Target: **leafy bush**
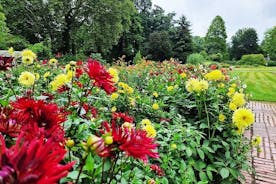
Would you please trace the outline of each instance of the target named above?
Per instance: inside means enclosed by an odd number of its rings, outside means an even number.
[[[29,42],[24,38],[20,36],[16,36],[9,34],[7,34],[6,37],[5,37],[3,42],[0,42],[0,48],[3,49],[7,49],[11,47],[13,47],[15,51],[16,50],[20,51],[28,47],[29,46]]]
[[[238,64],[243,65],[266,65],[266,61],[263,55],[261,54],[250,54],[248,55],[243,55],[241,59],[242,60],[239,60]]]
[[[201,54],[197,53],[192,53],[194,54],[190,54],[187,59],[187,63],[192,64],[199,64],[203,62],[204,62],[205,59],[204,58]]]
[[[209,56],[210,60],[217,62],[219,62],[223,61],[223,55],[220,53],[216,53],[218,54],[212,54]]]
[[[276,66],[276,61],[268,61],[267,64],[267,66]]]

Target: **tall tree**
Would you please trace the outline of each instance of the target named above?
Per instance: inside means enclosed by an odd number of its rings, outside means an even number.
[[[75,53],[76,49],[81,49],[80,45],[87,44],[83,47],[92,52],[107,52],[118,40],[124,30],[129,28],[130,22],[130,17],[134,9],[134,5],[132,0],[122,0],[115,3],[111,0],[50,0],[24,0],[20,1],[6,0],[2,0],[7,16],[8,24],[12,33],[23,36],[32,43],[39,42],[49,38],[55,50],[59,50],[65,53]]]
[[[256,30],[253,28],[242,28],[244,29],[239,29],[231,39],[232,39],[231,44],[230,55],[232,59],[234,59],[239,60],[243,55],[247,54],[251,54],[258,53],[258,39]]]
[[[158,31],[151,33],[149,37],[149,42],[147,43],[148,49],[148,55],[149,59],[152,59],[158,61],[162,61],[165,59],[170,59],[168,58],[172,57],[172,51],[171,40],[170,40],[168,32],[164,31]]]
[[[190,30],[190,22],[185,18],[187,17],[183,16],[177,21],[178,26],[176,27],[176,31],[175,36],[173,40],[173,43],[175,43],[173,49],[175,59],[176,58],[183,62],[186,62],[187,56],[192,53],[192,49],[193,45],[192,42],[192,38]]]
[[[226,32],[225,23],[221,16],[216,16],[212,21],[205,38],[206,44],[206,52],[209,54],[216,54],[218,53],[225,54],[226,50],[226,40],[227,36]]]
[[[276,61],[276,26],[274,26],[274,27],[270,29],[265,33],[265,37],[262,43],[262,48],[266,54],[268,54],[271,59]]]
[[[3,9],[0,3],[0,42],[2,43],[6,34],[8,33],[8,29],[6,25],[6,21],[5,23],[6,19],[4,12],[3,14]]]
[[[127,60],[132,59],[135,55],[141,48],[141,45],[144,39],[142,35],[143,31],[143,28],[141,24],[142,21],[140,16],[137,14],[133,14],[131,20],[131,22],[130,29],[124,32],[119,40],[118,44],[115,45],[110,52],[109,56],[112,60],[112,58],[117,58],[123,55],[125,55]]]

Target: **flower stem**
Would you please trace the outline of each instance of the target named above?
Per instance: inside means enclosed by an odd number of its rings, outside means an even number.
[[[210,122],[209,115],[206,103],[205,99],[204,101],[204,105],[207,118],[208,128],[208,137],[210,140],[210,131],[211,127],[210,126]]]
[[[86,162],[86,160],[88,156],[88,153],[83,159],[81,165],[80,166],[80,170],[77,177],[75,184],[78,184],[78,182],[80,178],[80,176],[82,172],[84,166]]]

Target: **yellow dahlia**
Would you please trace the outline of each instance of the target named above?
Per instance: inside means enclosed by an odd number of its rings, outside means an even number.
[[[243,107],[241,106],[245,105],[246,101],[245,100],[245,95],[242,93],[240,93],[236,92],[233,96],[231,102],[235,104],[237,107]]]
[[[239,108],[233,113],[232,120],[234,124],[238,129],[238,133],[242,134],[244,131],[244,129],[251,125],[255,120],[254,121],[254,116],[253,112],[249,109],[243,108]]]
[[[155,102],[152,106],[152,107],[154,110],[158,110],[159,109],[159,105],[156,103]]]
[[[117,69],[111,67],[111,68],[108,69],[108,71],[113,78],[112,77],[112,81],[115,83],[118,83],[119,79],[119,73]]]
[[[25,72],[27,71],[23,72],[22,72],[18,79],[19,83],[24,86],[29,87],[33,85],[35,81],[35,75],[30,72]]]
[[[215,81],[224,80],[225,78],[225,77],[221,71],[219,70],[214,70],[210,72],[206,74],[205,73],[205,77],[204,75],[205,79],[206,79],[210,81]]]
[[[58,62],[58,60],[54,58],[53,58],[49,60],[49,64],[52,65],[56,65]]]
[[[220,122],[224,122],[226,118],[227,117],[223,114],[219,114],[219,120]]]
[[[119,96],[119,94],[117,93],[112,93],[110,97],[111,99],[112,100],[116,100]]]

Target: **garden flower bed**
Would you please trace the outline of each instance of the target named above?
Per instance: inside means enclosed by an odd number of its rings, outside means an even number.
[[[182,65],[172,60],[162,62],[144,61],[132,66],[115,65],[111,67],[104,66],[99,62],[90,58],[85,61],[69,61],[64,65],[53,59],[41,62],[36,59],[36,54],[29,50],[22,51],[22,57],[5,60],[0,57],[0,88],[0,126],[1,136],[0,183],[134,183],[235,183],[243,179],[242,170],[250,172],[251,168],[247,160],[248,152],[251,146],[258,147],[261,139],[257,136],[251,144],[243,135],[244,131],[254,122],[254,116],[251,110],[246,108],[247,98],[245,86],[238,80],[229,78],[227,70],[223,68]],[[14,61],[21,64],[13,66]]]

